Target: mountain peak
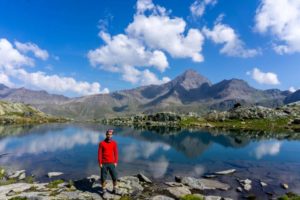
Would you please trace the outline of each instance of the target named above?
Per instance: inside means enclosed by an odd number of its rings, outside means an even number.
[[[187,90],[198,88],[202,85],[206,83],[209,85],[211,85],[211,82],[205,77],[201,75],[196,71],[191,69],[190,69],[188,70],[187,70],[182,74],[178,76],[172,81],[171,82],[174,86],[176,85],[180,85],[186,89]]]
[[[199,76],[198,72],[193,69],[189,69],[185,71],[182,75],[183,76],[188,76],[186,77],[193,76]]]

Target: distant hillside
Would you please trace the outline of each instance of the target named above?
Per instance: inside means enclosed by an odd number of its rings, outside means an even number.
[[[60,95],[50,94],[43,90],[39,91],[30,90],[25,88],[10,88],[2,84],[0,84],[0,99],[1,99],[13,102],[18,102],[28,104],[38,105],[43,104],[55,104],[64,102],[70,99],[70,98]]]
[[[151,113],[165,111],[170,111],[182,113],[192,112],[203,113],[213,109],[220,110],[227,110],[233,107],[234,104],[238,102],[244,105],[261,105],[269,107],[276,107],[284,104],[285,99],[292,94],[287,91],[281,91],[277,89],[265,90],[256,89],[248,85],[248,83],[239,79],[224,80],[218,83],[213,84],[205,77],[192,70],[188,70],[166,84],[144,86],[128,90],[124,90],[113,92],[109,94],[99,94],[86,96],[75,98],[70,98],[59,95],[53,95],[43,91],[34,91],[23,88],[16,89],[12,89],[2,85],[0,87],[0,99],[16,102],[22,102],[30,104],[46,113],[80,119],[97,119],[105,117],[109,117],[135,114],[142,113]]]
[[[300,89],[295,92],[287,96],[284,102],[286,104],[292,103],[295,102],[300,101]]]
[[[2,101],[0,101],[0,124],[9,124],[36,123],[57,122],[62,121],[66,121],[62,118],[59,118],[48,115],[42,112],[31,106],[20,103],[14,103]]]

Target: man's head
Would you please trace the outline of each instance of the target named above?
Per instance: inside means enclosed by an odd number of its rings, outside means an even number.
[[[106,132],[106,139],[111,139],[113,134],[113,129],[108,129]]]

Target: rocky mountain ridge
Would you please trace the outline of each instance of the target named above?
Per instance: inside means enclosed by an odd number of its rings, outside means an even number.
[[[73,98],[69,98],[61,95],[56,95],[50,94],[44,91],[35,91],[22,88],[15,89],[9,88],[4,85],[0,85],[0,99],[15,102],[21,102],[29,104],[48,114],[79,119],[96,119],[117,116],[133,115],[141,113],[152,113],[169,111],[180,113],[186,113],[192,111],[198,113],[206,113],[212,110],[219,110],[223,111],[232,108],[234,104],[239,103],[246,105],[261,105],[267,107],[275,107],[280,106],[287,102],[292,102],[300,100],[296,94],[298,91],[292,94],[288,91],[281,91],[277,89],[263,90],[256,89],[248,85],[248,83],[239,79],[224,80],[218,83],[213,84],[205,77],[192,70],[188,70],[169,82],[159,85],[151,85],[139,87],[133,89],[116,91],[108,94],[97,94]]]

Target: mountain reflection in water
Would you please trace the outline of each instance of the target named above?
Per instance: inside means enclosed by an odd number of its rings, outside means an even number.
[[[300,142],[296,140],[283,140],[271,139],[255,140],[241,134],[229,133],[224,134],[205,131],[173,130],[163,131],[138,130],[127,127],[115,127],[115,132],[113,139],[118,142],[120,162],[118,168],[120,176],[134,174],[141,172],[155,179],[173,180],[175,175],[181,175],[198,177],[205,173],[232,168],[236,168],[244,173],[256,169],[251,176],[270,176],[270,166],[272,166],[272,175],[277,176],[284,163],[289,168],[289,172],[284,178],[292,176],[300,177],[298,170],[300,160],[298,156],[300,152]],[[36,126],[10,126],[0,127],[0,165],[8,166],[17,169],[24,169],[41,179],[45,179],[45,174],[50,171],[64,171],[64,178],[82,178],[92,174],[98,174],[97,151],[99,141],[103,140],[105,131],[111,127],[102,125],[84,124],[49,124]],[[299,186],[295,181],[295,187]]]

